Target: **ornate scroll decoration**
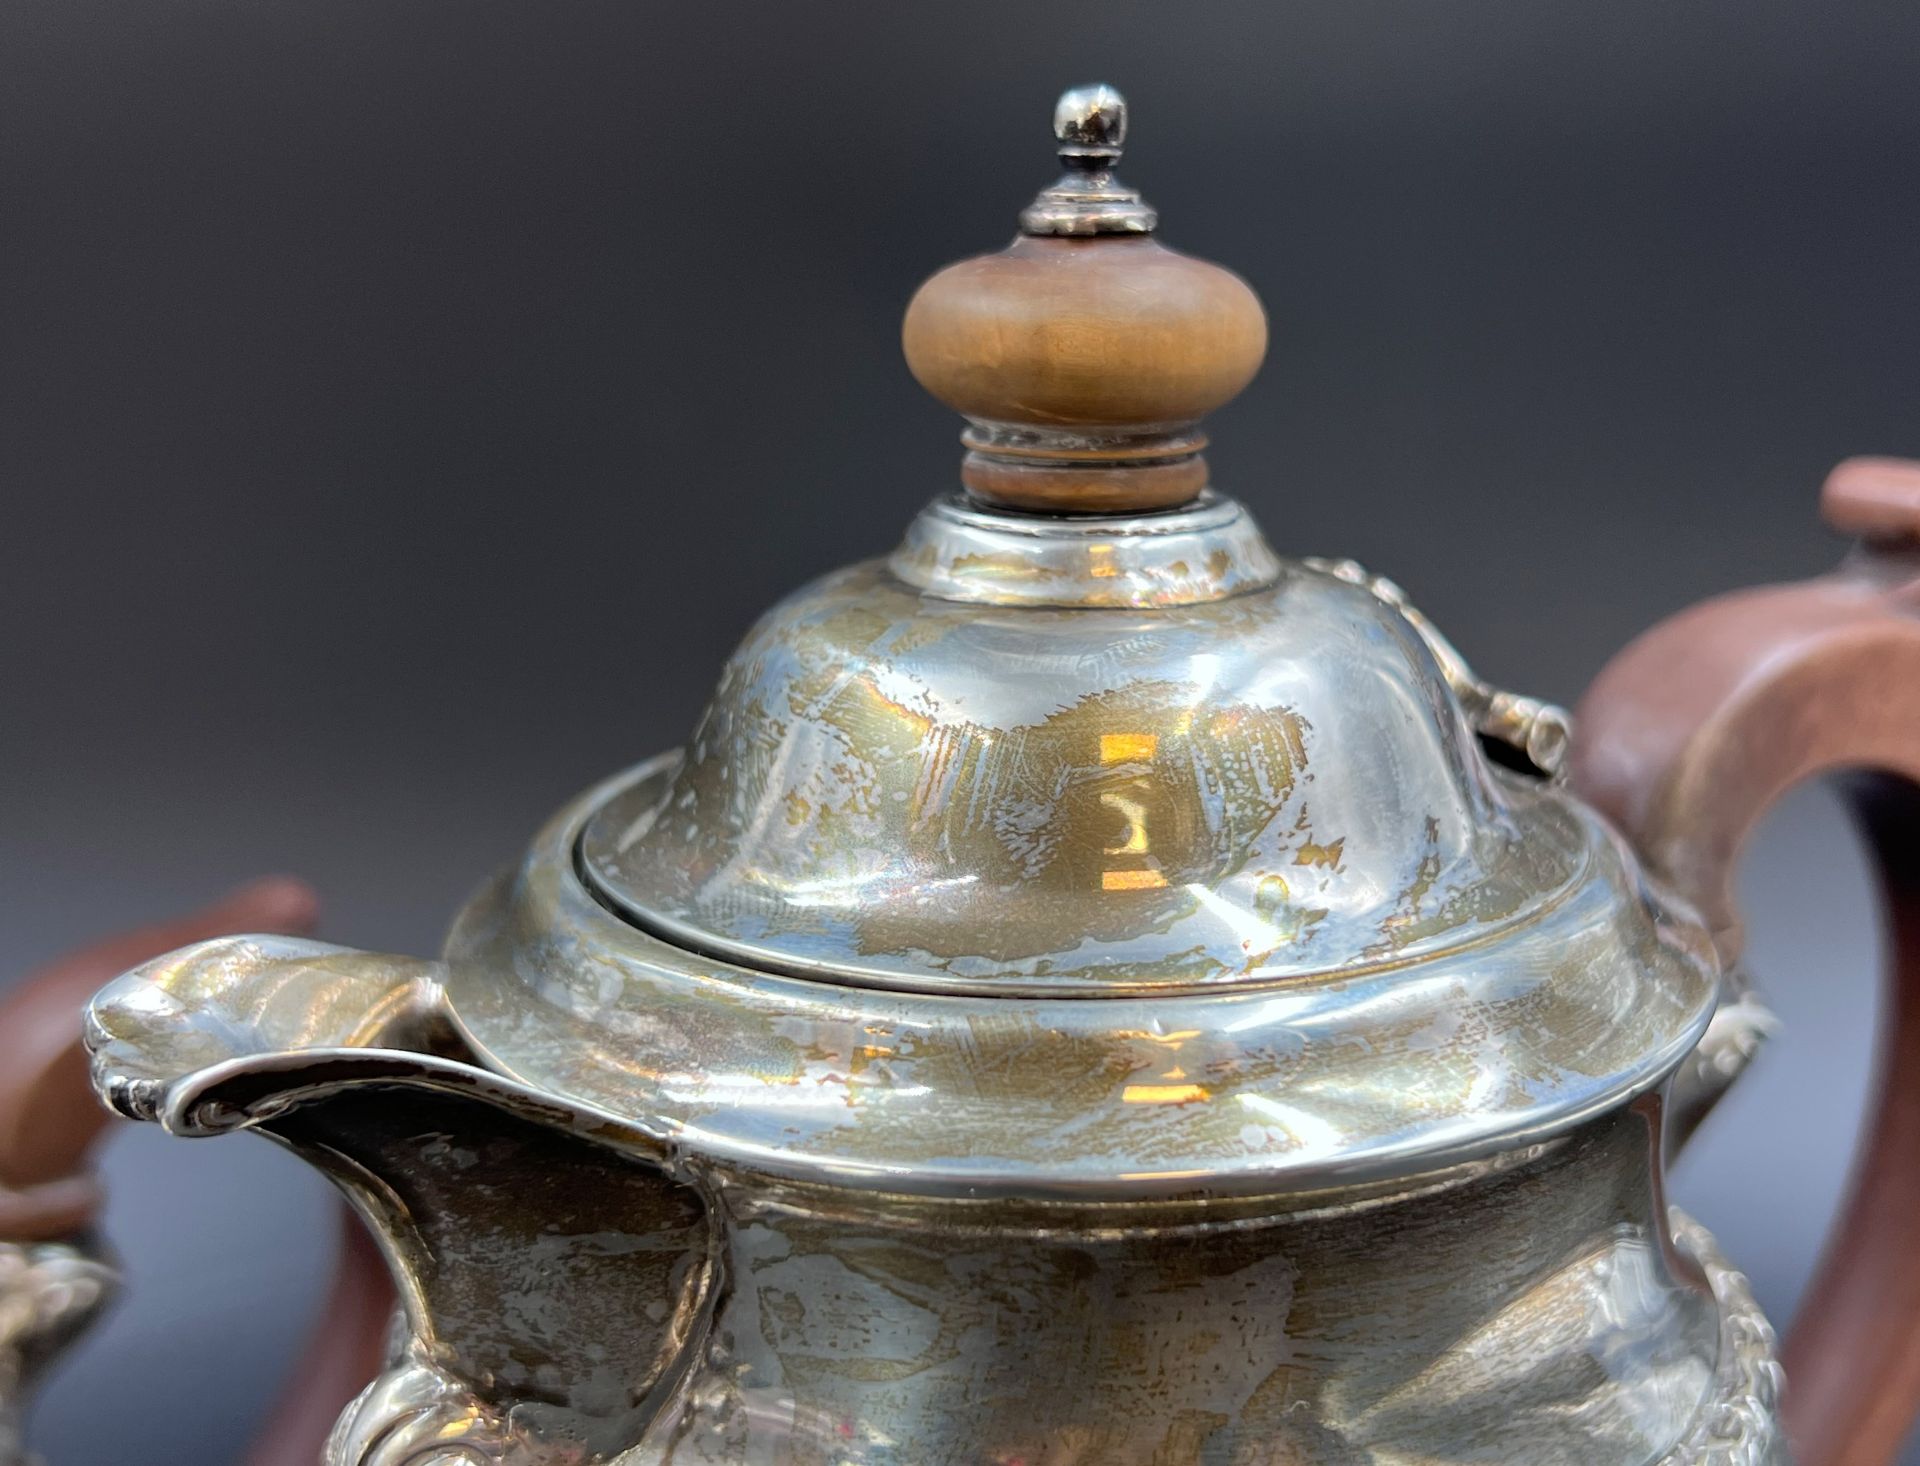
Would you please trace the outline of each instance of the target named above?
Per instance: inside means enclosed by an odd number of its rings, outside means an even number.
[[[409,1346],[406,1359],[371,1384],[348,1408],[329,1437],[323,1466],[494,1466],[510,1457],[531,1460],[538,1446],[499,1412],[481,1401],[470,1386],[428,1362],[417,1342]]]
[[[1547,778],[1559,778],[1565,766],[1571,737],[1571,718],[1564,709],[1544,701],[1499,689],[1477,677],[1463,657],[1440,631],[1410,603],[1404,591],[1388,577],[1371,574],[1353,560],[1307,557],[1301,562],[1311,569],[1365,589],[1398,612],[1420,636],[1433,655],[1446,682],[1462,706],[1476,735],[1508,749],[1523,766]]]
[[[1708,1231],[1676,1207],[1669,1214],[1676,1243],[1698,1261],[1720,1307],[1721,1328],[1720,1354],[1713,1395],[1702,1405],[1689,1432],[1659,1466],[1785,1466],[1789,1458],[1777,1411],[1783,1376],[1777,1356],[1775,1332],[1762,1313],[1745,1276],[1731,1266]]]

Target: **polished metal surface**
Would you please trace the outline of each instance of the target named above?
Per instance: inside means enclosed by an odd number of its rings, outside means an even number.
[[[540,835],[520,871],[475,902],[435,963],[276,938],[230,939],[185,950],[134,972],[95,1001],[88,1030],[99,1087],[124,1112],[190,1135],[258,1128],[313,1159],[353,1198],[384,1241],[408,1306],[408,1343],[335,1433],[332,1466],[840,1461],[936,1463],[1280,1460],[1385,1466],[1469,1459],[1690,1465],[1781,1459],[1720,1303],[1670,1245],[1658,1201],[1658,1092],[1704,1029],[1717,988],[1698,927],[1638,881],[1617,845],[1553,785],[1488,769],[1419,633],[1365,586],[1283,564],[1269,587],[1150,612],[1198,617],[1286,592],[1340,609],[1308,627],[1361,626],[1372,661],[1453,710],[1445,791],[1557,838],[1555,897],[1467,943],[1446,934],[1420,955],[1257,981],[973,996],[806,980],[700,955],[611,912],[581,876],[582,835],[610,811],[656,805],[681,763],[669,755],[587,794]],[[923,605],[970,617],[1099,618],[1148,612],[926,598]],[[919,600],[872,566],[856,573],[869,593]],[[1757,1455],[1725,1455],[1725,1425],[1745,1421]]]
[[[333,1466],[703,1462],[1422,1463],[1475,1459],[1614,1464],[1780,1461],[1737,1291],[1677,1260],[1658,1200],[1659,1093],[1705,1032],[1719,988],[1703,932],[1639,877],[1619,844],[1554,782],[1490,762],[1461,699],[1465,665],[1376,581],[1275,558],[1235,505],[1217,497],[1182,513],[1111,522],[1001,517],[947,502],[925,513],[892,561],[853,568],[798,594],[749,637],[689,745],[586,793],[462,917],[437,963],[278,938],[223,939],[147,964],[99,997],[88,1021],[98,1087],[120,1110],[189,1136],[256,1128],[305,1154],[342,1186],[381,1236],[408,1305],[404,1348],[335,1432]],[[941,860],[989,863],[1003,820],[975,846],[950,813],[981,802],[964,779],[927,780],[969,711],[992,708],[991,741],[1059,716],[1081,707],[1091,782],[1074,790],[1078,744],[1034,739],[1021,776],[1069,795],[1026,827],[1080,847],[1055,878],[1033,867],[975,907],[915,871],[840,908],[895,916],[895,930],[974,938],[964,961],[875,964],[872,945],[808,969],[791,948],[745,961],[706,929],[672,941],[654,913],[621,909],[637,846],[672,808],[695,845],[648,857],[670,873],[770,869],[764,830],[840,872],[786,796],[874,761],[871,790],[908,793],[813,810],[829,830],[890,817],[845,848],[916,857],[916,819],[942,824]],[[1244,907],[1235,956],[1196,962],[1193,918],[1228,911],[1250,860],[1285,879],[1283,899]],[[1218,861],[1212,881],[1166,881],[1189,905],[1151,920],[1101,870],[1191,871],[1193,850]],[[1059,969],[1089,943],[1125,942],[1127,961]],[[1060,966],[1033,961],[1034,934],[1060,947]],[[1108,768],[1096,752],[1118,737],[1130,756]]]
[[[1469,965],[1480,975],[1565,943],[1590,972],[1694,960],[1661,947],[1655,911],[1631,899],[1631,882],[1556,787],[1496,770],[1482,754],[1459,697],[1481,688],[1450,648],[1377,587],[1272,555],[1242,511],[1220,498],[1188,512],[1123,521],[1017,518],[938,503],[921,516],[892,560],[839,571],[778,605],[745,640],[671,775],[618,796],[587,825],[581,855],[599,893],[652,933],[748,967],[915,990],[996,994],[1163,992],[1390,970],[1412,991],[1424,964]],[[1590,926],[1596,901],[1615,914],[1600,930]],[[1498,953],[1479,950],[1498,934],[1514,943]],[[1521,735],[1547,759],[1546,739]]]
[[[1791,1466],[1791,1453],[1777,1414],[1785,1377],[1778,1359],[1776,1333],[1757,1305],[1747,1279],[1729,1263],[1705,1228],[1674,1207],[1669,1214],[1676,1247],[1698,1263],[1720,1306],[1720,1335],[1714,1389],[1682,1441],[1660,1466]]]
[[[1393,1182],[1225,1195],[1200,1184],[1152,1200],[1090,1191],[1073,1199],[903,1194],[889,1177],[782,1179],[719,1159],[700,1137],[615,1116],[461,1055],[461,942],[443,964],[384,959],[291,939],[228,939],[159,960],[122,981],[96,1004],[92,1037],[103,1086],[126,1111],[191,1135],[258,1127],[322,1164],[377,1227],[402,1279],[411,1341],[335,1432],[332,1466],[423,1466],[497,1460],[535,1466],[831,1461],[885,1463],[1305,1461],[1380,1466],[1502,1459],[1543,1465],[1776,1463],[1771,1336],[1696,1230],[1670,1238],[1659,1198],[1660,1104],[1630,1099],[1552,1136]]]
[[[938,599],[987,605],[1141,609],[1209,602],[1269,587],[1279,579],[1282,565],[1243,506],[1210,490],[1192,505],[1175,511],[1129,517],[1014,515],[983,509],[960,494],[934,501],[909,524],[903,542],[886,561],[889,571],[905,585]]]
[[[1494,964],[1473,950],[1413,975],[1396,968],[1249,990],[957,1001],[943,994],[864,989],[795,979],[700,957],[619,919],[582,884],[573,859],[582,828],[600,808],[665,777],[666,759],[586,795],[544,830],[518,873],[480,896],[454,929],[444,963],[428,964],[267,937],[189,950],[97,1002],[90,1027],[99,1082],[121,1110],[192,1132],[206,1129],[190,1074],[224,1075],[237,1030],[273,1050],[338,1032],[346,1044],[376,1044],[383,1025],[436,1012],[491,1069],[721,1163],[804,1182],[925,1194],[1147,1200],[1204,1190],[1215,1196],[1315,1189],[1458,1164],[1553,1136],[1656,1085],[1691,1049],[1713,1008],[1714,982],[1689,949],[1693,931],[1675,918],[1635,967],[1591,960],[1621,940],[1622,911],[1603,881],[1588,884],[1575,914]],[[262,1029],[257,1006],[285,1015]],[[162,1081],[174,1112],[148,1091]]]
[[[1354,561],[1310,558],[1305,563],[1334,577],[1362,586],[1399,611],[1421,635],[1476,734],[1506,747],[1518,766],[1547,777],[1558,777],[1564,770],[1572,734],[1570,715],[1556,705],[1496,688],[1474,675],[1462,656],[1428,619],[1414,608],[1398,585],[1384,576],[1372,575]]]
[[[791,1176],[943,1194],[1152,1197],[1204,1186],[1219,1194],[1329,1185],[1446,1164],[1555,1133],[1652,1085],[1693,1046],[1713,1006],[1714,985],[1688,921],[1674,916],[1649,933],[1639,964],[1607,960],[1637,928],[1605,879],[1590,880],[1548,926],[1515,936],[1498,960],[1475,948],[1413,970],[1391,965],[1291,983],[1116,994],[1030,994],[958,1002],[943,993],[824,984],[702,958],[616,918],[580,882],[571,855],[599,810],[648,799],[673,768],[666,759],[577,803],[543,833],[518,876],[476,900],[450,939],[449,993],[465,1029],[497,1067],[620,1114],[659,1116],[664,1132],[741,1163]],[[1603,842],[1595,857],[1622,878],[1618,848]]]
[[[1127,130],[1127,105],[1120,93],[1109,85],[1097,84],[1068,90],[1058,101],[1054,115],[1054,131],[1065,174],[1041,193],[1020,215],[1021,230],[1027,234],[1081,236],[1114,233],[1152,233],[1158,216],[1135,191],[1122,184],[1112,172],[1120,157]]]
[[[690,739],[574,800],[459,918],[438,961],[276,937],[225,937],[145,963],[96,997],[86,1023],[96,1088],[120,1112],[187,1136],[258,1130],[325,1171],[370,1224],[394,1272],[405,1314],[389,1367],[345,1413],[327,1451],[330,1466],[1779,1466],[1773,1335],[1705,1234],[1664,1207],[1660,1158],[1737,1074],[1760,1020],[1723,994],[1709,936],[1557,777],[1571,730],[1558,709],[1487,685],[1391,582],[1350,563],[1278,557],[1239,505],[1210,492],[1175,512],[1053,518],[937,500],[890,557],[835,572],[773,607],[733,656]],[[1037,232],[1146,231],[1153,215],[1110,176],[1126,127],[1118,94],[1096,87],[1065,98],[1058,125],[1068,175],[1023,218]]]

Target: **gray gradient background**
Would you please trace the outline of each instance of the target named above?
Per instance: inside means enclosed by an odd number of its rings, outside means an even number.
[[[1217,481],[1252,504],[1282,551],[1350,554],[1399,578],[1491,677],[1567,701],[1634,630],[1705,592],[1819,571],[1840,552],[1813,510],[1822,472],[1847,452],[1919,453],[1920,6],[1663,0],[743,6],[382,0],[10,0],[0,11],[0,690],[0,957],[14,974],[93,932],[195,903],[254,871],[295,870],[325,889],[331,937],[425,952],[460,899],[573,790],[680,737],[720,659],[760,607],[807,576],[886,545],[918,503],[953,483],[956,422],[919,394],[897,359],[897,317],[916,281],[952,256],[998,245],[1049,168],[1046,112],[1061,85],[1105,77],[1135,103],[1129,175],[1162,210],[1167,240],[1239,267],[1265,294],[1275,331],[1268,370],[1215,424]],[[132,1296],[46,1395],[38,1436],[53,1466],[201,1466],[233,1460],[313,1317],[330,1252],[321,1185],[259,1142],[198,1145],[124,1132],[106,1158]],[[1745,868],[1758,965],[1790,1028],[1681,1168],[1677,1194],[1719,1231],[1777,1316],[1790,1315],[1844,1168],[1869,1058],[1874,920],[1855,843],[1829,795],[1801,793],[1769,825]]]

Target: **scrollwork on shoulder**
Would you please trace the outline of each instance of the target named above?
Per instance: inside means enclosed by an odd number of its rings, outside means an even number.
[[[1500,689],[1478,677],[1452,643],[1412,604],[1400,586],[1387,577],[1371,573],[1354,560],[1308,557],[1302,562],[1310,569],[1367,590],[1377,599],[1396,610],[1424,641],[1477,736],[1510,750],[1514,760],[1545,778],[1558,779],[1564,774],[1571,739],[1572,719],[1562,707],[1538,699]]]
[[[345,1411],[328,1440],[323,1466],[494,1466],[498,1463],[537,1461],[534,1446],[505,1413],[488,1405],[465,1383],[430,1363],[415,1344],[398,1365],[374,1381]]]
[[[1660,1466],[1786,1466],[1788,1459],[1778,1411],[1783,1373],[1777,1357],[1777,1336],[1756,1302],[1748,1280],[1727,1261],[1709,1231],[1675,1207],[1670,1213],[1674,1241],[1697,1260],[1719,1304],[1721,1321],[1720,1355],[1713,1394],[1702,1406],[1686,1436],[1662,1462]]]

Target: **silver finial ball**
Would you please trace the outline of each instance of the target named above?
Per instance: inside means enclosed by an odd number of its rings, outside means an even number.
[[[1124,98],[1111,86],[1096,84],[1067,90],[1056,105],[1054,120],[1058,155],[1065,170],[1055,183],[1043,190],[1020,216],[1023,233],[1033,236],[1067,236],[1153,232],[1158,217],[1133,189],[1125,187],[1111,171],[1119,160],[1127,129],[1127,110]]]
[[[1061,96],[1054,112],[1054,130],[1062,158],[1107,163],[1119,157],[1127,129],[1127,107],[1124,97],[1112,87],[1102,83],[1070,89]]]

